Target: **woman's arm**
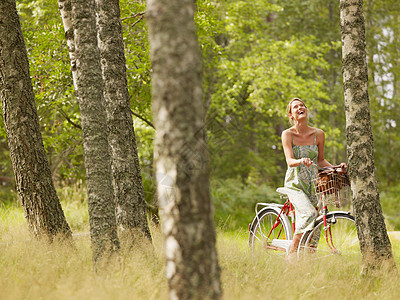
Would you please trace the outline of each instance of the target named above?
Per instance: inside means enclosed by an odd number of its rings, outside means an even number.
[[[312,164],[312,161],[308,158],[295,159],[294,156],[292,146],[292,138],[290,130],[284,130],[281,135],[283,148],[287,164],[290,167],[296,167],[302,164],[309,166]]]
[[[325,135],[323,131],[321,129],[317,129],[317,139],[316,143],[318,147],[318,159],[317,164],[320,168],[327,167],[332,167],[332,165],[325,159],[324,154]]]

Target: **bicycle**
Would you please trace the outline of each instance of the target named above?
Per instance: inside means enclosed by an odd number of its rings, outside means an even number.
[[[314,258],[334,254],[340,254],[344,256],[355,255],[359,254],[359,243],[354,218],[350,211],[328,211],[328,205],[333,205],[337,207],[343,206],[346,201],[349,197],[349,192],[350,184],[344,181],[341,175],[329,176],[329,172],[338,173],[339,165],[330,170],[319,170],[319,175],[314,180],[315,191],[318,198],[318,203],[316,208],[318,212],[318,216],[315,221],[313,229],[304,233],[301,238],[297,252],[299,257],[303,254],[312,254]],[[284,200],[284,204],[268,203],[257,203],[255,209],[256,215],[253,220],[249,225],[249,245],[254,251],[258,248],[265,250],[272,250],[287,253],[291,243],[295,229],[295,211],[290,200],[290,190],[287,188],[278,188],[276,192],[280,193],[280,197]]]

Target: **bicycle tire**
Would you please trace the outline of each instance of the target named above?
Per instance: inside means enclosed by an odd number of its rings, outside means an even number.
[[[251,224],[249,228],[249,245],[252,250],[260,251],[260,249],[265,250],[271,249],[285,251],[286,248],[282,247],[275,247],[279,242],[285,246],[292,240],[293,236],[292,230],[290,224],[288,217],[284,215],[279,216],[281,210],[269,207],[266,207],[259,211]],[[279,218],[279,224],[273,231],[272,229],[274,222]],[[272,245],[274,241],[275,245]],[[280,241],[285,241],[283,243]]]
[[[354,258],[361,257],[358,237],[354,217],[348,213],[344,212],[332,212],[327,215],[327,219],[328,240],[326,237],[324,227],[324,222],[322,218],[318,218],[313,229],[303,234],[299,244],[298,252],[299,256],[303,255],[304,257],[321,258],[338,254],[349,259]],[[332,236],[332,240],[330,240],[330,236]],[[331,234],[328,233],[330,229]]]

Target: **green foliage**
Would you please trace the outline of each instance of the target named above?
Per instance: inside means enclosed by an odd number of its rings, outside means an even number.
[[[220,72],[221,84],[214,95],[214,105],[221,105],[221,102],[226,102],[225,111],[229,109],[233,110],[239,105],[238,101],[249,101],[256,111],[270,117],[277,116],[283,120],[286,116],[286,104],[295,95],[300,95],[310,103],[313,113],[322,110],[333,110],[328,105],[321,101],[329,99],[323,87],[324,81],[318,73],[321,69],[327,69],[328,65],[324,58],[324,54],[332,48],[326,44],[319,45],[313,36],[300,39],[293,39],[285,41],[271,41],[261,40],[239,60],[225,59],[220,64]]]
[[[399,130],[398,127],[400,123],[400,95],[399,91],[400,81],[400,70],[397,65],[400,58],[399,50],[400,44],[396,38],[400,33],[400,25],[399,20],[400,2],[391,0],[387,1],[380,0],[376,1],[370,1],[365,4],[366,24],[367,45],[369,76],[369,89],[372,125],[374,138],[377,175],[382,185],[391,186],[400,184],[400,176],[398,171],[400,167],[400,162],[397,158],[397,154],[400,150]]]
[[[76,182],[83,178],[84,171],[83,164],[83,152],[81,139],[79,107],[74,92],[70,67],[70,63],[60,14],[56,0],[41,0],[39,1],[19,1],[17,6],[21,17],[21,24],[30,63],[30,70],[37,106],[44,145],[47,152],[51,170],[57,183],[69,183]]]
[[[202,57],[202,69],[204,96],[205,107],[209,107],[214,87],[214,80],[220,58],[225,55],[223,48],[218,42],[223,35],[223,26],[222,17],[218,8],[218,2],[210,0],[197,0],[197,10],[195,14],[195,23],[197,27],[197,34]]]
[[[285,1],[274,3],[261,0],[252,2],[236,1],[221,1],[217,7],[223,17],[224,30],[218,40],[225,53],[220,58],[213,84],[213,91],[208,116],[209,141],[213,174],[218,178],[240,177],[254,181],[254,173],[258,180],[266,181],[273,185],[279,184],[282,180],[286,166],[281,149],[280,135],[287,123],[286,106],[289,100],[294,97],[304,98],[311,111],[311,123],[325,130],[327,135],[327,148],[332,147],[331,161],[344,160],[338,153],[343,153],[343,140],[344,114],[331,116],[333,111],[338,110],[338,106],[331,97],[327,74],[333,71],[329,59],[332,53],[338,53],[341,44],[334,40],[320,40],[313,34],[308,33],[288,35],[284,32],[279,32],[278,28],[297,16],[288,14]],[[335,117],[339,118],[341,126],[331,126]]]
[[[338,28],[330,29],[329,25],[338,21],[337,7],[316,0],[296,5],[289,1],[219,1],[203,0],[197,2],[196,23],[203,58],[205,105],[210,108],[208,125],[215,121],[221,123],[227,116],[245,123],[237,125],[247,131],[234,133],[236,138],[254,146],[241,149],[241,162],[233,176],[239,175],[244,178],[254,170],[263,178],[275,181],[284,166],[282,159],[274,149],[280,149],[279,135],[285,123],[284,109],[287,101],[293,96],[300,96],[307,101],[313,112],[312,121],[327,132],[327,149],[334,148],[334,156],[343,149],[343,131],[337,126],[329,126],[338,122],[343,123],[343,115],[329,116],[333,110],[340,110],[340,105],[334,102],[327,74],[332,73],[332,64],[338,70],[339,33]],[[66,178],[79,179],[82,175],[82,152],[79,129],[73,125],[79,123],[79,110],[74,95],[69,68],[69,60],[60,16],[55,1],[41,0],[37,1],[19,1],[19,8],[31,64],[31,69],[45,143],[54,172],[61,179]],[[145,1],[127,1],[120,2],[126,54],[128,83],[133,111],[151,122],[150,71],[149,48],[146,25],[142,14],[145,10]],[[152,149],[153,129],[138,118],[134,117],[140,157],[145,170],[152,167]],[[210,129],[210,145],[218,159],[222,154],[215,150],[221,142],[228,139],[225,134],[216,139],[217,134]],[[225,170],[221,169],[224,160],[214,165],[215,175],[229,174],[231,166],[227,165]],[[300,7],[303,12],[315,16],[307,22],[298,17]],[[228,161],[237,161],[237,144],[226,150],[234,155]],[[272,163],[272,171],[267,170]],[[280,128],[274,130],[278,123]]]
[[[0,241],[11,242],[12,240],[7,241],[3,240],[10,237],[10,235],[18,229],[24,226],[26,226],[26,222],[22,208],[19,203],[15,202],[0,202]]]
[[[30,62],[30,68],[45,148],[47,152],[53,176],[58,184],[69,184],[84,179],[83,152],[81,137],[79,108],[73,86],[68,52],[64,35],[64,31],[57,1],[53,0],[42,0],[34,1],[24,0],[18,2],[18,8],[21,18],[21,23]],[[121,2],[121,18],[125,18],[123,25],[126,57],[127,61],[127,75],[129,90],[131,96],[132,110],[146,120],[151,122],[150,73],[149,45],[147,39],[147,32],[142,13],[133,18],[126,18],[145,11],[145,1],[135,1],[127,0]],[[138,118],[134,117],[140,158],[143,165],[147,168],[152,166],[152,141],[154,134],[154,130]],[[7,151],[2,164],[5,173],[7,168],[11,169]],[[0,125],[0,132],[4,133],[4,125]]]
[[[152,122],[151,107],[151,69],[149,53],[149,46],[147,29],[143,15],[145,11],[145,1],[138,1],[126,0],[120,2],[122,24],[123,26],[123,36],[124,40],[127,71],[128,87],[131,98],[132,110]]]
[[[388,230],[400,231],[400,196],[399,198],[400,192],[400,185],[395,186],[385,190],[380,193],[380,200],[387,227]]]
[[[70,226],[73,233],[85,233],[89,232],[89,218],[87,198],[87,193],[86,188],[76,184],[69,186],[65,186],[56,190],[58,195],[67,221]]]
[[[314,117],[312,120],[313,125],[319,127],[325,131],[327,140],[325,149],[326,153],[325,157],[331,162],[336,163],[346,160],[345,146],[346,148],[344,102],[341,69],[341,47],[339,14],[339,3],[335,0],[329,0],[325,1],[317,0],[308,0],[298,3],[291,0],[273,0],[272,2],[282,7],[273,17],[273,21],[271,25],[272,34],[279,40],[286,40],[294,37],[298,39],[313,37],[318,45],[326,45],[329,49],[322,54],[323,58],[326,62],[326,68],[318,69],[318,75],[323,83],[322,88],[328,97],[321,99],[328,109],[319,109],[313,111]],[[306,101],[308,106],[314,106],[314,100],[297,94]],[[303,51],[300,47],[299,51]]]
[[[251,223],[255,215],[254,210],[255,204],[259,202],[270,202],[281,203],[282,201],[279,197],[278,193],[273,189],[265,184],[258,185],[254,184],[245,184],[239,179],[230,179],[226,180],[218,180],[212,181],[211,188],[211,195],[215,208],[215,219],[218,227],[222,228],[226,231],[247,229],[249,223]]]
[[[9,177],[13,177],[13,171],[11,162],[10,157],[7,141],[4,125],[2,116],[1,118],[0,116],[0,176]]]
[[[14,187],[11,186],[11,184],[10,184],[3,186],[2,184],[0,187],[0,205],[2,206],[6,205],[11,205],[17,202],[17,196],[15,192]]]
[[[285,110],[287,102],[294,96],[305,100],[311,112],[310,123],[326,131],[326,158],[334,164],[346,160],[344,104],[341,71],[341,49],[339,19],[339,6],[336,0],[256,0],[252,1],[234,0],[198,0],[195,21],[203,61],[204,105],[208,110],[206,124],[214,184],[235,178],[243,190],[253,190],[254,185],[278,187],[282,183],[286,166],[281,147],[280,134],[288,125]],[[31,74],[45,147],[48,153],[51,169],[58,185],[72,184],[84,179],[79,107],[74,92],[62,22],[56,0],[19,0],[17,3],[30,62]],[[400,34],[399,0],[378,0],[364,2],[366,25],[371,113],[375,147],[375,158],[378,180],[383,188],[382,201],[387,220],[397,229],[396,221],[391,221],[391,215],[398,219],[396,212],[398,200],[393,192],[400,184],[400,161],[396,156],[400,151],[398,128],[400,123],[399,72],[399,42],[395,37]],[[155,194],[153,163],[153,142],[155,131],[146,121],[152,122],[151,103],[151,70],[148,39],[144,13],[146,0],[120,0],[124,38],[128,83],[132,110],[141,117],[133,117],[147,200],[151,204]],[[13,177],[4,130],[4,125],[0,122],[0,171],[2,176]]]
[[[149,46],[147,28],[143,14],[146,8],[146,1],[142,0],[138,1],[124,0],[120,2],[121,14],[127,71],[127,77],[129,93],[131,98],[131,110],[152,124],[151,99],[151,66],[149,54]],[[134,125],[140,161],[143,171],[150,172],[153,164],[153,149],[154,129],[145,122],[136,116],[132,116],[134,121]]]

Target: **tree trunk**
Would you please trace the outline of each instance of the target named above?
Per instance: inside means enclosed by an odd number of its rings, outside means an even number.
[[[220,283],[220,273],[215,245],[215,232],[213,224],[213,212],[209,188],[209,165],[208,154],[205,142],[205,131],[203,126],[204,114],[202,94],[201,69],[201,62],[194,25],[195,1],[185,1],[173,0],[167,1],[149,0],[147,18],[149,29],[150,50],[153,70],[152,86],[153,100],[153,112],[156,130],[155,145],[155,160],[162,226],[165,239],[166,269],[171,299],[219,299],[222,293]]]
[[[343,67],[344,93],[345,98],[347,147],[354,211],[364,265],[367,271],[385,264],[394,267],[394,262],[389,239],[387,233],[380,203],[374,164],[374,147],[370,119],[368,88],[368,78],[365,45],[366,44],[362,0],[340,0],[340,7]]]
[[[107,132],[106,115],[103,94],[103,85],[100,61],[100,55],[97,43],[96,16],[94,0],[72,0],[72,16],[74,32],[74,38],[76,61],[76,85],[81,115],[82,130],[88,193],[88,202],[91,238],[92,242],[93,259],[95,263],[106,254],[111,253],[119,249],[119,242],[117,234],[111,177],[111,168]]]
[[[72,11],[71,0],[58,0],[60,13],[62,18],[67,46],[69,53],[71,67],[71,71],[73,75],[73,81],[75,89],[77,88],[76,79],[76,60],[75,51],[74,34],[74,30],[72,24]]]
[[[1,0],[0,5],[0,90],[4,120],[16,182],[17,191],[21,200],[30,230],[38,237],[46,235],[52,240],[58,233],[71,237],[71,230],[66,220],[54,186],[42,139],[35,101],[29,70],[29,64],[16,6],[15,0]]]
[[[147,221],[146,208],[135,135],[131,113],[130,102],[126,76],[126,64],[120,16],[119,0],[96,0],[97,8],[98,41],[101,58],[102,73],[104,82],[104,94],[108,124],[108,139],[110,147],[114,194],[116,207],[117,224],[124,236],[130,240],[138,233],[142,233],[149,238],[151,237]]]

